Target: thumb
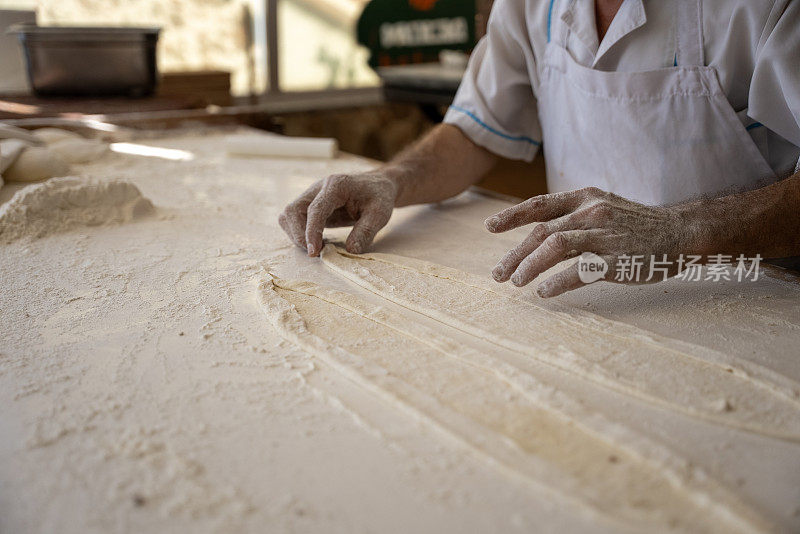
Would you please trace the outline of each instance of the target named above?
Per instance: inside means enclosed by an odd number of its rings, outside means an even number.
[[[355,223],[346,241],[345,246],[347,251],[354,254],[360,254],[368,249],[379,230],[387,224],[391,216],[391,209],[374,208],[365,210]]]

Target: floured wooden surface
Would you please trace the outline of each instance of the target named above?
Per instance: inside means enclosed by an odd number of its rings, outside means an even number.
[[[75,171],[98,179],[131,181],[156,207],[156,213],[141,220],[0,245],[0,499],[0,532],[61,532],[166,530],[172,532],[265,531],[344,532],[581,531],[603,529],[557,498],[533,497],[526,485],[500,471],[359,387],[323,362],[282,340],[265,318],[257,297],[257,284],[268,270],[286,278],[310,280],[379,303],[378,297],[343,280],[290,246],[275,222],[282,207],[316,178],[369,166],[353,157],[327,162],[225,158],[220,137],[198,136],[147,143],[188,153],[162,152],[165,157],[110,154],[93,164],[75,166]],[[765,279],[757,284],[669,283],[631,288],[603,284],[567,295],[560,302],[747,359],[799,381],[800,289],[785,282]],[[699,421],[599,388],[576,386],[554,371],[546,383],[684,456],[786,531],[800,529],[800,449],[797,445]],[[482,220],[507,204],[469,194],[438,206],[401,209],[377,241],[375,250],[428,260],[483,275],[525,232],[493,237],[482,229]],[[7,201],[14,188],[2,187],[0,200]],[[479,350],[482,344],[452,335]]]
[[[619,529],[686,532],[748,532],[769,530],[769,523],[698,469],[641,435],[615,423],[538,379],[536,372],[527,372],[509,362],[503,350],[481,353],[441,333],[347,293],[335,291],[309,282],[285,281],[268,276],[260,285],[259,299],[266,314],[281,336],[332,366],[391,405],[470,450],[511,479],[520,479],[531,486],[533,499],[551,497],[600,524],[609,523]]]
[[[514,286],[497,284],[487,276],[477,276],[440,265],[391,254],[349,254],[343,249],[328,243],[321,254],[324,263],[346,278],[386,299],[506,350],[516,353],[523,369],[539,364],[552,366],[580,379],[717,424],[800,443],[800,384],[742,358],[707,349],[699,345],[682,343],[566,306],[554,300],[522,298]]]

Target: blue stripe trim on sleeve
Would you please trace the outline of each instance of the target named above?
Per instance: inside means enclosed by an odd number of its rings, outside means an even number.
[[[746,130],[749,131],[755,128],[764,126],[763,125],[763,124],[759,122],[756,122],[746,127]]]
[[[488,125],[471,112],[463,108],[456,106],[450,106],[450,109],[465,114],[485,129],[494,134],[505,139],[513,141],[523,141],[538,147],[541,146],[541,142],[526,136],[512,136],[504,133]]]
[[[550,0],[549,9],[548,7],[547,28],[547,42],[549,43],[551,40],[551,26],[553,6],[554,6],[555,0]]]

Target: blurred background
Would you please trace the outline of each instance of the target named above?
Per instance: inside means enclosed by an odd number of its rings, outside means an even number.
[[[493,0],[0,0],[0,121],[31,129],[44,119],[95,120],[143,130],[175,129],[200,124],[219,127],[238,123],[292,136],[336,138],[342,150],[385,162],[441,119],[457,88],[472,48],[484,33]],[[91,54],[101,48],[109,54],[122,45],[99,35],[94,42],[72,46],[69,39],[86,40],[85,27],[157,29],[152,85],[101,92],[93,82],[80,80],[82,68],[97,76],[132,76],[132,60]],[[490,189],[526,197],[544,189],[544,176],[540,160],[533,165],[505,161],[488,181]],[[58,36],[41,32],[59,27],[74,33]],[[48,55],[47,45],[61,56]],[[58,84],[66,80],[71,90]],[[120,72],[128,64],[130,72]]]

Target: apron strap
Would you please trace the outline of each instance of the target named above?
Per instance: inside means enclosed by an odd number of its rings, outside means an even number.
[[[677,34],[676,43],[677,47],[676,58],[678,66],[705,66],[703,43],[702,0],[673,0],[677,8],[676,29]]]

